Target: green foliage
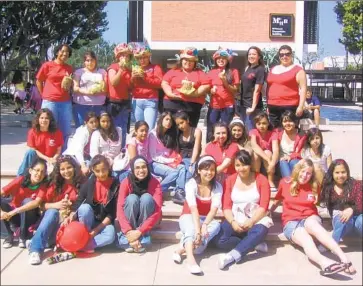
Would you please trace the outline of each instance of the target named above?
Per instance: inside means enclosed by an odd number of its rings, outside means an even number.
[[[33,2],[19,1],[2,1],[0,14],[1,20],[1,32],[0,43],[2,75],[4,79],[11,71],[11,69],[18,68],[22,60],[29,55],[35,55],[37,60],[36,65],[39,65],[43,60],[48,60],[47,53],[48,48],[61,43],[65,43],[69,44],[76,49],[89,42],[100,37],[107,28],[108,23],[106,19],[106,14],[103,10],[107,4],[107,1],[102,2],[84,1],[37,1]]]
[[[363,65],[361,64],[348,64],[347,68],[346,69],[346,70],[353,71],[362,71],[363,67]]]
[[[339,42],[345,46],[348,52],[355,55],[361,53],[363,49],[363,30],[362,26],[363,20],[363,1],[347,0],[343,1],[338,1],[334,9],[334,10],[337,15],[337,22],[343,26],[342,33],[342,38],[339,39]]]

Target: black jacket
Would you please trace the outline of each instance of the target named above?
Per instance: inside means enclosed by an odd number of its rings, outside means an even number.
[[[106,204],[104,206],[103,204],[94,202],[94,196],[96,180],[96,176],[92,176],[81,186],[79,194],[76,202],[72,206],[72,211],[76,211],[82,203],[89,204],[92,208],[94,212],[95,218],[96,220],[101,221],[106,217],[107,217],[113,222],[116,216],[117,200],[119,186],[119,182],[117,178],[114,178],[108,193],[108,199]]]

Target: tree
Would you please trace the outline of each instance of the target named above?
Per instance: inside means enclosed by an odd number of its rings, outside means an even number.
[[[344,1],[338,1],[334,9],[334,10],[337,15],[337,22],[343,26],[342,33],[342,38],[339,39],[339,42],[344,45],[347,51],[348,52],[355,55],[362,53],[363,47],[363,30],[362,26],[363,20],[363,1],[347,0]]]
[[[81,44],[86,44],[91,40],[99,38],[107,28],[108,23],[106,19],[106,14],[103,10],[107,4],[107,1],[103,2],[84,1],[80,2],[76,1],[55,1],[51,2],[45,1],[28,2],[22,1],[2,1],[0,14],[1,18],[1,24],[0,28],[1,36],[1,46],[0,50],[2,75],[1,82],[14,68],[19,66],[20,62],[28,55],[36,55],[39,65],[41,61],[48,60],[47,52],[49,48],[58,44],[63,43],[69,44],[74,48],[79,48]]]

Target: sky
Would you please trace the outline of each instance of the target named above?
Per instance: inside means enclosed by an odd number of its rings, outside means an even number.
[[[336,1],[319,1],[319,48],[321,51],[320,59],[326,56],[344,56],[345,54],[344,46],[339,43],[338,40],[341,35],[341,27],[336,20],[336,15],[333,9],[335,5]],[[105,32],[103,36],[106,41],[113,43],[126,42],[127,38],[127,11],[128,1],[109,1],[106,7],[107,16],[109,23],[109,30]]]

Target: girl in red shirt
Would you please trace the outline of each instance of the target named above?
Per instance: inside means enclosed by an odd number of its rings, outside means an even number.
[[[53,114],[58,126],[62,133],[64,142],[67,142],[67,140],[72,131],[71,128],[72,114],[72,106],[70,93],[70,89],[72,85],[72,80],[70,77],[73,72],[72,66],[66,64],[67,61],[72,54],[72,49],[66,44],[61,44],[55,48],[55,60],[46,62],[42,65],[36,76],[37,80],[36,85],[42,97],[42,108],[49,108]]]
[[[180,264],[182,260],[181,255],[186,252],[188,263],[188,269],[193,274],[199,274],[203,272],[194,258],[194,254],[201,254],[206,249],[208,244],[218,233],[220,229],[220,223],[214,219],[221,204],[221,199],[223,191],[221,184],[216,181],[216,162],[212,156],[207,155],[202,157],[198,160],[196,170],[192,179],[190,179],[186,185],[186,198],[180,218],[179,223],[182,235],[178,249],[174,252],[173,257],[174,262]]]
[[[43,108],[38,111],[32,123],[32,128],[28,131],[27,140],[27,144],[30,149],[26,152],[23,160],[17,172],[17,176],[23,175],[30,165],[33,160],[38,157],[44,160],[49,164],[54,164],[61,153],[61,150],[64,143],[63,138],[61,131],[57,129],[56,122],[51,111],[47,108]]]
[[[132,69],[131,80],[132,106],[136,121],[145,120],[148,124],[150,129],[154,129],[158,113],[158,100],[159,102],[158,94],[159,94],[158,90],[161,89],[161,85],[163,74],[161,67],[158,65],[151,64],[150,59],[151,51],[148,45],[139,43],[133,50],[135,60],[142,69]]]
[[[161,218],[162,198],[162,192],[160,184],[158,180],[152,176],[148,162],[144,157],[138,155],[132,159],[130,164],[131,170],[127,178],[123,180],[119,188],[119,192],[117,204],[117,218],[121,231],[117,233],[117,238],[116,245],[129,253],[134,252],[141,252],[145,251],[145,247],[151,244],[150,231]]]
[[[213,127],[213,133],[212,142],[208,143],[205,148],[204,155],[209,155],[214,157],[216,161],[217,167],[217,180],[221,183],[223,183],[226,177],[231,174],[235,173],[233,162],[235,155],[238,151],[238,145],[232,141],[231,134],[228,127],[226,123],[222,122],[217,122]]]
[[[225,219],[221,225],[221,230],[215,240],[217,247],[223,250],[228,250],[229,252],[219,256],[219,267],[222,271],[227,265],[240,261],[249,252],[254,249],[265,252],[269,251],[264,241],[269,229],[273,224],[272,219],[266,216],[270,199],[270,192],[267,178],[261,174],[252,172],[252,158],[246,150],[242,150],[237,153],[234,165],[237,173],[230,176],[226,179],[222,201],[222,208]]]
[[[233,50],[220,48],[213,54],[213,58],[216,67],[208,73],[211,83],[211,96],[208,113],[207,122],[207,143],[212,135],[212,126],[217,122],[221,121],[229,124],[234,116],[235,110],[235,101],[234,96],[238,91],[240,83],[240,79],[238,71],[229,67],[234,56],[238,55],[232,51]]]
[[[50,182],[44,200],[44,213],[41,222],[36,231],[31,241],[29,248],[29,263],[33,265],[37,265],[41,263],[41,256],[47,244],[50,245],[54,244],[57,231],[65,218],[69,216],[71,204],[75,202],[77,198],[79,189],[81,184],[84,180],[78,165],[72,157],[68,155],[65,155],[58,158],[55,166],[50,176]]]
[[[277,133],[274,131],[269,130],[270,124],[268,116],[266,112],[260,112],[254,118],[256,129],[252,129],[249,134],[250,135],[252,148],[254,152],[253,153],[255,163],[256,171],[260,172],[261,160],[267,173],[267,175],[272,192],[276,192],[276,187],[274,182],[275,166],[278,161],[279,153],[279,149]]]
[[[186,48],[180,52],[180,60],[181,64],[180,68],[170,70],[165,74],[161,85],[165,94],[164,101],[163,100],[164,111],[168,111],[174,114],[179,110],[183,110],[188,113],[190,120],[191,127],[196,127],[198,124],[201,109],[205,101],[205,96],[210,88],[210,81],[207,75],[201,70],[197,68],[198,56],[198,52],[196,48]]]
[[[270,208],[271,214],[281,202],[283,203],[282,219],[283,231],[284,235],[293,243],[303,248],[304,252],[310,260],[314,262],[322,268],[320,273],[325,276],[340,272],[350,267],[351,263],[346,255],[329,233],[322,225],[322,221],[318,214],[316,204],[318,200],[320,187],[315,174],[313,162],[308,159],[304,159],[294,166],[291,178],[285,178],[281,179],[275,201]],[[329,249],[338,256],[341,262],[339,263],[321,254],[313,240],[315,239]]]
[[[40,211],[39,206],[45,198],[47,174],[47,167],[46,162],[42,159],[36,158],[30,166],[27,173],[16,178],[7,185],[1,190],[1,203],[0,218],[4,223],[6,229],[7,235],[3,243],[3,248],[9,248],[13,246],[14,234],[13,236],[14,230],[12,226],[20,227],[19,246],[21,248],[26,248],[26,240],[32,236],[29,230],[29,227],[37,222],[40,217]],[[10,195],[13,198],[11,200],[4,198]]]

